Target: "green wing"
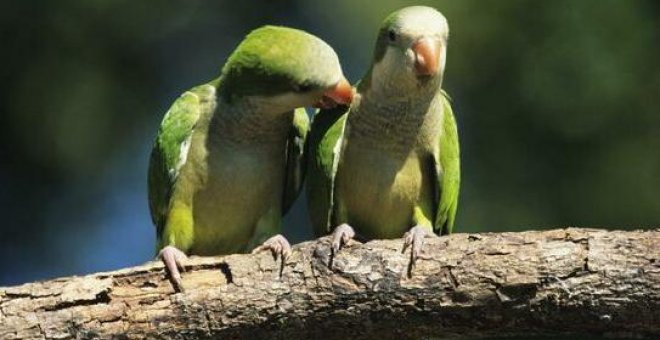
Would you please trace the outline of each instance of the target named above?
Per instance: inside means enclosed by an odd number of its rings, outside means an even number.
[[[160,239],[166,220],[174,187],[181,168],[186,162],[192,136],[195,126],[204,110],[209,108],[209,103],[215,99],[215,87],[211,85],[200,85],[184,93],[175,101],[162,120],[151,154],[148,172],[148,183],[149,203],[152,220],[157,229],[157,234]]]
[[[305,145],[305,141],[310,128],[310,124],[308,116],[304,108],[299,108],[294,111],[292,125],[287,141],[286,154],[286,166],[284,190],[282,204],[282,215],[286,214],[295,201],[299,194],[305,177],[306,159],[305,161],[306,154],[304,153]]]
[[[308,207],[316,236],[326,235],[330,231],[333,202],[334,180],[336,174],[339,154],[348,110],[347,106],[341,106],[334,109],[319,111],[314,117],[307,147],[308,153],[308,178],[307,189]]]
[[[442,132],[439,143],[439,156],[435,155],[435,165],[438,184],[438,196],[439,198],[436,213],[434,228],[437,233],[442,234],[448,234],[452,232],[456,214],[458,202],[460,182],[460,165],[459,144],[456,121],[451,106],[450,100],[447,94],[443,90],[443,121]]]

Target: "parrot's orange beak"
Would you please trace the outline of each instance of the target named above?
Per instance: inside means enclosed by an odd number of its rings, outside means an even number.
[[[415,71],[418,76],[432,76],[438,74],[439,64],[439,56],[440,50],[439,45],[433,39],[427,38],[421,38],[413,43],[412,47],[415,57]]]
[[[324,93],[323,97],[313,106],[325,109],[333,108],[338,105],[348,105],[352,102],[353,96],[353,90],[350,84],[344,77],[331,89]]]

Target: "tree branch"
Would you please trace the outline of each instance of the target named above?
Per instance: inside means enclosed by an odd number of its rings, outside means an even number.
[[[401,254],[402,240],[373,241],[365,244],[351,243],[332,260],[332,269],[327,268],[331,258],[328,238],[297,245],[280,276],[280,267],[269,254],[228,256],[213,258],[191,258],[183,279],[186,293],[174,294],[159,261],[112,272],[33,283],[0,289],[0,339],[29,338],[43,339],[124,337],[133,338],[190,338],[307,337],[340,338],[346,337],[415,338],[426,336],[471,336],[585,333],[619,336],[660,336],[660,230],[623,232],[588,229],[563,229],[541,232],[474,234],[455,234],[448,237],[428,239],[425,249],[430,258],[419,261],[408,278],[408,254]]]

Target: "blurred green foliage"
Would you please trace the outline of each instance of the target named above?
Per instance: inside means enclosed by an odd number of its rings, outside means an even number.
[[[535,229],[562,226],[599,226],[613,228],[633,228],[657,225],[659,220],[660,150],[660,1],[575,0],[349,1],[125,1],[60,0],[0,2],[0,40],[2,44],[0,79],[0,207],[0,285],[53,276],[116,268],[141,262],[153,255],[154,234],[146,204],[146,168],[151,142],[163,113],[181,91],[215,77],[226,57],[248,31],[263,24],[281,24],[302,28],[322,37],[337,49],[350,80],[357,81],[368,66],[378,24],[388,13],[402,6],[421,3],[437,7],[449,20],[451,33],[445,87],[454,99],[462,145],[463,182],[457,227],[459,232]],[[288,217],[286,231],[297,241],[311,236],[303,199]]]

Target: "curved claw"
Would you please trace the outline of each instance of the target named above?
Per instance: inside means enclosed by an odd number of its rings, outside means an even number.
[[[292,250],[290,244],[286,238],[280,234],[278,234],[268,239],[264,243],[257,247],[251,252],[254,254],[265,251],[270,251],[276,261],[281,256],[283,263],[291,254]]]
[[[282,277],[283,271],[286,263],[286,259],[291,255],[292,251],[290,244],[286,238],[280,234],[277,234],[267,240],[262,244],[254,249],[251,254],[259,253],[265,251],[271,251],[273,257],[276,262],[278,258],[281,258],[281,263],[279,271],[279,276]]]
[[[340,225],[333,231],[332,236],[332,249],[334,255],[346,244],[353,238],[355,237],[355,232],[351,226],[345,223]]]
[[[427,237],[431,237],[436,235],[426,227],[421,226],[417,225],[404,234],[404,244],[402,250],[403,254],[409,246],[411,249],[411,254],[410,267],[413,267],[417,259],[429,259],[430,257],[423,254],[422,250],[425,242],[424,239]]]
[[[180,272],[185,272],[185,268],[183,263],[187,258],[186,254],[177,248],[173,246],[166,246],[160,251],[158,256],[163,262],[169,275],[169,279],[173,286],[176,292],[183,292],[184,290],[182,283],[181,276]]]

